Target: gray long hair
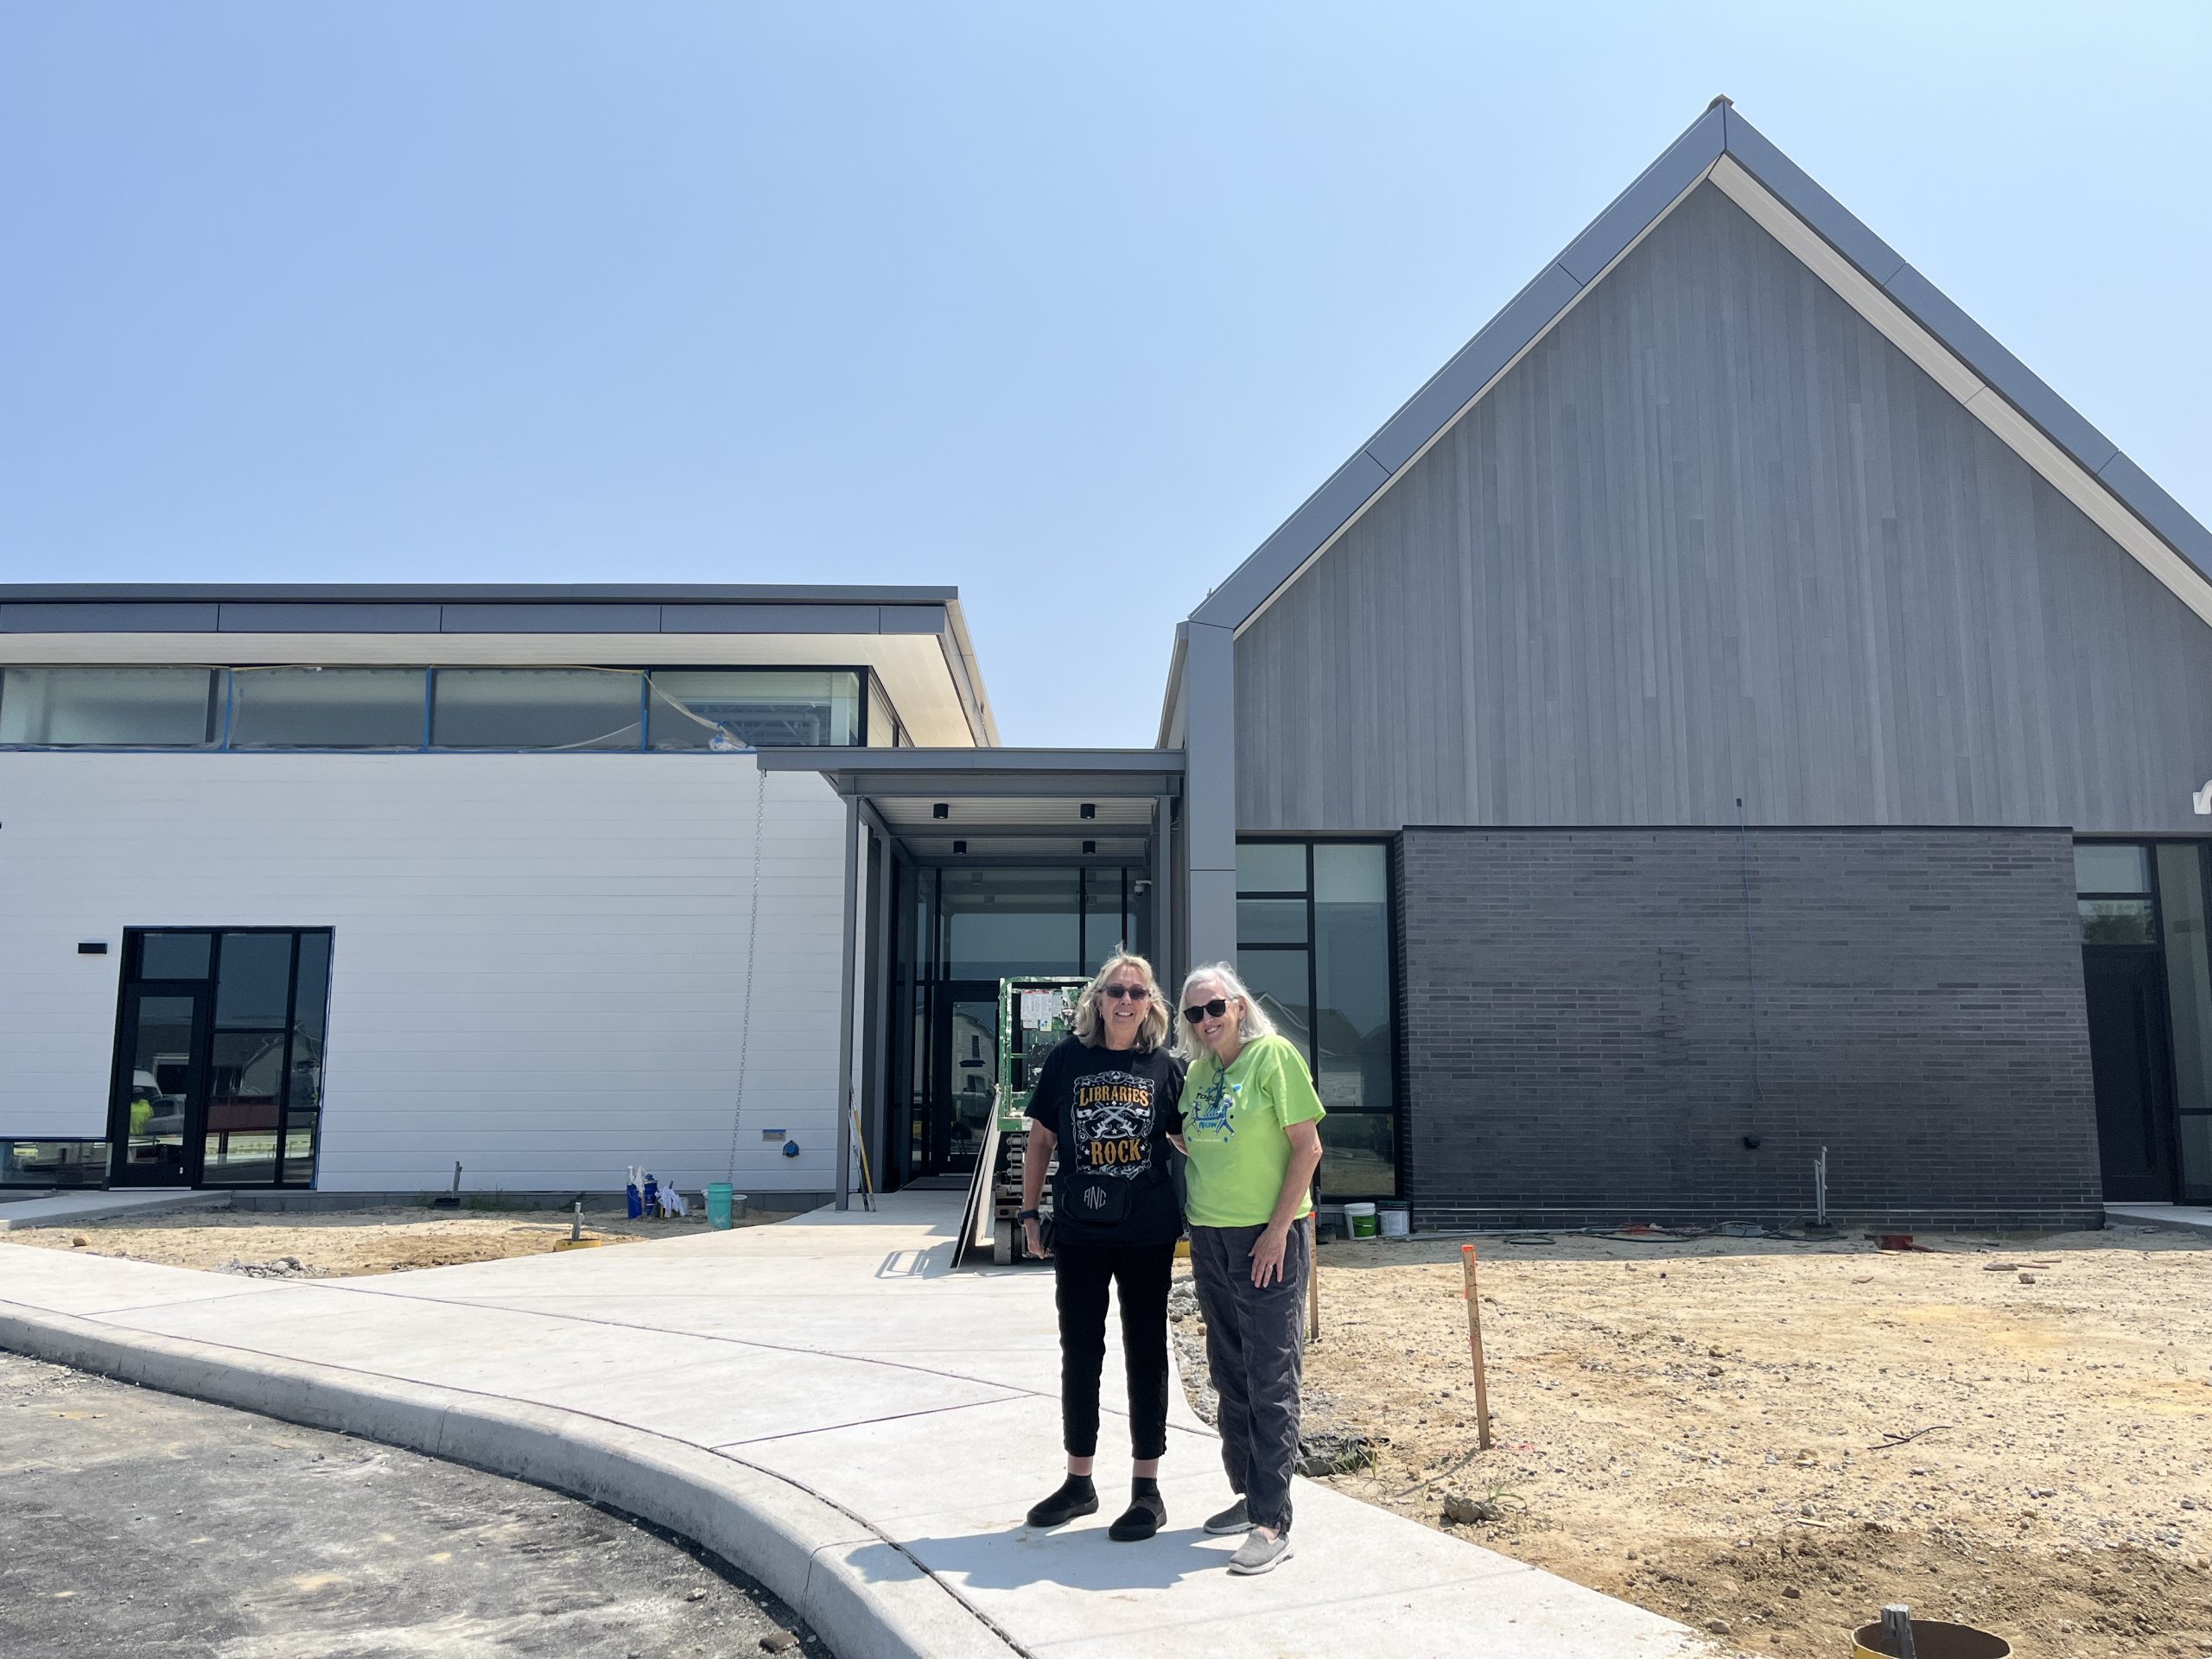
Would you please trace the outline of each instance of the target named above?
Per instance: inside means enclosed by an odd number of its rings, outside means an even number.
[[[1141,974],[1149,998],[1136,1046],[1146,1052],[1159,1048],[1167,1040],[1173,1021],[1164,993],[1147,959],[1119,949],[1106,960],[1080,996],[1072,1023],[1073,1033],[1086,1046],[1097,1047],[1100,1039],[1101,1016],[1099,1007],[1101,989],[1118,970],[1133,968]]]
[[[1238,1033],[1246,1043],[1276,1033],[1274,1024],[1230,963],[1221,962],[1193,968],[1185,978],[1178,1007],[1191,1005],[1195,985],[1210,981],[1218,984],[1223,995],[1240,1004]],[[1200,1055],[1211,1052],[1195,1027],[1187,1020],[1176,1020],[1174,1053],[1187,1063],[1195,1061]]]

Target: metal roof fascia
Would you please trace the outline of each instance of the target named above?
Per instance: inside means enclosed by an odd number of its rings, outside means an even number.
[[[1100,773],[1184,770],[1183,752],[1171,749],[914,748],[783,747],[757,751],[760,763],[765,770],[791,771],[833,770],[855,773],[907,772],[944,775],[956,782],[962,772],[1080,772]]]
[[[1158,748],[1180,747],[1182,741],[1181,722],[1185,665],[1188,649],[1189,625],[1185,620],[1176,625],[1156,741]]]
[[[1190,620],[1238,630],[1252,619],[1574,303],[1583,291],[1645,234],[1725,152],[1726,104],[1718,99],[1561,251],[1198,607]]]
[[[1830,194],[1732,107],[1724,106],[1726,152],[1879,286],[1884,285],[1904,266],[1905,259]]]
[[[143,583],[0,583],[0,601],[141,602],[162,601],[302,602],[409,601],[420,603],[545,601],[728,602],[872,605],[940,604],[957,601],[957,588],[751,584],[554,584],[390,583],[352,584]]]

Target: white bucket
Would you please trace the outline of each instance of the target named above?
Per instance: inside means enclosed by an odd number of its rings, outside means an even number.
[[[1404,1205],[1389,1205],[1379,1207],[1378,1215],[1380,1236],[1386,1238],[1405,1238],[1409,1236],[1410,1230],[1409,1209]]]
[[[1377,1236],[1377,1205],[1370,1202],[1347,1202],[1344,1207],[1346,1218],[1348,1236],[1353,1238],[1372,1238]]]

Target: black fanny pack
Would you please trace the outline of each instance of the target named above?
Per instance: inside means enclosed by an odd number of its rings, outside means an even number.
[[[1103,1178],[1072,1172],[1066,1175],[1056,1209],[1058,1220],[1091,1226],[1110,1227],[1121,1224],[1129,1215],[1132,1180],[1108,1176]]]

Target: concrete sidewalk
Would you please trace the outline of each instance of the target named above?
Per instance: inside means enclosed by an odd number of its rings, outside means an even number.
[[[795,1605],[844,1659],[880,1656],[1669,1656],[1708,1653],[1709,1643],[1673,1622],[1302,1481],[1294,1560],[1268,1576],[1240,1580],[1221,1570],[1236,1540],[1206,1539],[1197,1522],[1229,1499],[1212,1439],[1177,1397],[1164,1490],[1170,1529],[1143,1546],[1111,1545],[1103,1525],[1119,1508],[1126,1442],[1117,1416],[1102,1442],[1102,1514],[1052,1535],[1022,1528],[1022,1511],[1058,1480],[1058,1356],[1049,1274],[1030,1270],[947,1271],[957,1194],[890,1197],[876,1215],[820,1211],[768,1228],[361,1280],[265,1282],[68,1253],[0,1247],[0,1345],[492,1468],[615,1504],[700,1541]],[[1119,1356],[1109,1352],[1109,1404],[1120,1410]]]
[[[2136,1203],[2107,1201],[2104,1206],[2107,1224],[2124,1223],[2212,1236],[2212,1208],[2150,1202]]]
[[[182,1189],[110,1190],[85,1189],[11,1198],[0,1205],[0,1232],[20,1227],[54,1226],[135,1216],[230,1207],[232,1201],[230,1192]]]

